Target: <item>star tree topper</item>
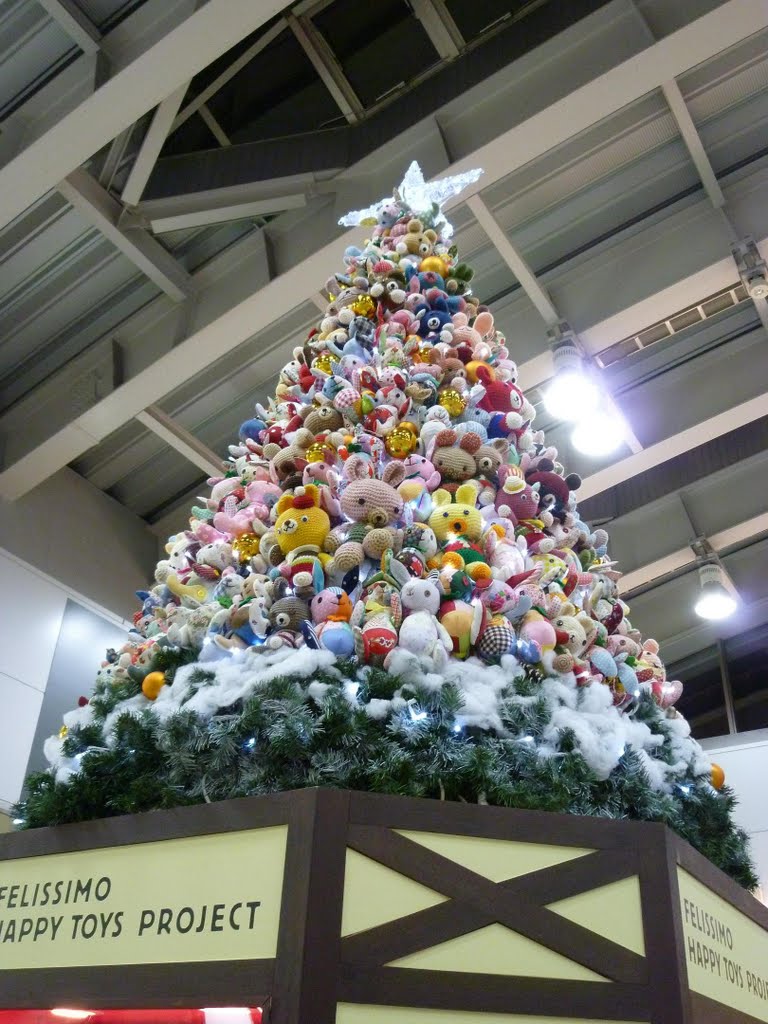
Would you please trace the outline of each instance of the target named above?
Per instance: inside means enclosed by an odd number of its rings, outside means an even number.
[[[423,173],[418,163],[414,160],[409,167],[401,183],[391,196],[384,198],[365,209],[352,211],[341,217],[338,223],[345,226],[355,226],[367,223],[377,223],[381,209],[393,203],[405,202],[415,213],[423,213],[429,210],[435,202],[440,208],[444,202],[478,180],[484,170],[478,168],[430,182],[425,181]],[[452,225],[445,219],[442,232],[444,238],[449,238],[453,232]]]

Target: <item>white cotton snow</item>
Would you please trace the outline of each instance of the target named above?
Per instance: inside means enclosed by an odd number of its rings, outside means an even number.
[[[564,731],[571,731],[575,748],[599,779],[608,778],[625,752],[632,749],[638,756],[653,789],[670,792],[677,781],[691,771],[698,775],[709,775],[710,763],[683,718],[668,718],[674,764],[669,765],[654,756],[663,739],[629,714],[616,710],[609,688],[598,684],[579,688],[573,674],[545,677],[529,696],[515,693],[513,682],[521,673],[520,663],[511,655],[503,656],[501,665],[488,665],[473,656],[461,662],[450,658],[443,674],[436,672],[430,659],[421,660],[408,652],[396,649],[389,658],[388,670],[406,686],[436,693],[445,685],[455,685],[462,699],[461,723],[508,736],[502,721],[502,701],[509,707],[528,708],[543,698],[551,716],[534,751],[542,758],[560,756],[559,745]],[[113,745],[117,720],[124,714],[139,716],[149,711],[161,724],[183,709],[207,719],[248,698],[277,677],[289,677],[300,687],[303,681],[309,698],[320,704],[330,686],[312,679],[320,673],[335,675],[344,685],[345,698],[354,706],[360,703],[360,688],[370,676],[370,667],[361,666],[354,680],[343,680],[331,651],[289,648],[229,651],[224,657],[188,665],[178,670],[172,685],[163,687],[154,703],[139,695],[121,702],[108,716],[103,727],[104,744]],[[372,698],[360,706],[371,719],[382,721],[403,711],[412,694],[398,689],[392,699]],[[58,779],[65,781],[79,769],[79,760],[64,757],[60,738],[51,736],[45,743],[44,752]],[[65,723],[71,728],[88,724],[93,720],[93,709],[90,704],[67,713]]]

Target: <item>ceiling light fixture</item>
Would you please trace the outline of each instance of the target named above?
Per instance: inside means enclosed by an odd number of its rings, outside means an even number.
[[[73,1021],[85,1020],[91,1016],[92,1011],[79,1009],[67,1008],[55,1008],[50,1011],[52,1016],[63,1019]]]
[[[699,568],[699,575],[701,594],[694,608],[695,612],[699,617],[709,620],[721,620],[729,617],[736,611],[737,601],[723,584],[724,573],[720,565],[716,562],[704,563]]]
[[[598,405],[600,390],[590,373],[579,347],[574,333],[566,323],[562,323],[549,331],[554,374],[549,386],[543,396],[546,409],[554,417],[561,420],[572,421],[583,418]]]

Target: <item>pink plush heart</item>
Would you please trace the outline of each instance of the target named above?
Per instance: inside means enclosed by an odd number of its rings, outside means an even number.
[[[662,687],[660,706],[664,709],[671,707],[677,702],[682,694],[684,688],[682,682],[677,679],[672,681],[665,681]]]

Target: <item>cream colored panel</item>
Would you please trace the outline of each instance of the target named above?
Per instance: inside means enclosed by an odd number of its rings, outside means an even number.
[[[545,1017],[525,1015],[470,1012],[459,1010],[440,1010],[387,1006],[373,1006],[341,1003],[337,1005],[336,1024],[605,1024],[601,1021],[593,1019]],[[629,1022],[614,1021],[610,1024],[629,1024]]]
[[[287,832],[287,825],[260,829],[0,862],[0,970],[16,969],[271,958],[276,954]]]
[[[445,901],[446,897],[349,848],[346,852],[346,865],[342,925],[342,935],[350,935],[402,917]]]
[[[682,869],[678,868],[684,948],[689,984],[692,990],[760,1020],[768,1022],[768,932]]]
[[[551,904],[548,909],[586,928],[641,955],[645,955],[639,879],[633,876]]]
[[[566,862],[594,851],[587,849],[453,835],[412,831],[401,831],[401,835],[496,882],[526,874],[533,871]]]
[[[397,960],[386,966],[420,969],[564,979],[573,980],[606,981],[603,977],[557,953],[499,924],[495,923]]]

